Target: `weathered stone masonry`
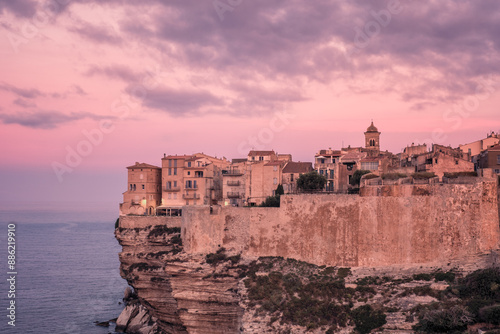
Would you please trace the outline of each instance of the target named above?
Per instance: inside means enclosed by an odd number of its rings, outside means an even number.
[[[346,195],[282,195],[280,208],[253,208],[231,207],[216,208],[211,215],[209,207],[184,207],[182,220],[182,234],[185,252],[193,254],[214,252],[220,247],[249,256],[279,256],[333,266],[366,266],[371,267],[404,264],[442,262],[498,249],[500,240],[497,178],[476,178],[467,184],[441,184],[373,186],[363,187],[360,196]]]

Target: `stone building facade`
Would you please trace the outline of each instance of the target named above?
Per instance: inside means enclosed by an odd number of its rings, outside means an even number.
[[[127,167],[128,174],[127,179],[128,187],[127,191],[123,193],[123,203],[120,204],[120,215],[128,214],[145,215],[156,215],[156,209],[161,203],[161,195],[162,193],[160,188],[161,176],[161,168],[150,164],[136,162],[134,165]]]

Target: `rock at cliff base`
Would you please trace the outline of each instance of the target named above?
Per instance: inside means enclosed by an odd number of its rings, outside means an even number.
[[[138,305],[136,304],[132,304],[134,305],[127,305],[116,320],[116,331],[123,331],[128,328],[127,327],[132,318],[139,312]]]

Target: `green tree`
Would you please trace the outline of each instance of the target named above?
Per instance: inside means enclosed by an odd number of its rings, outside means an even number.
[[[275,195],[273,196],[268,196],[265,201],[264,201],[258,206],[263,207],[279,207],[280,205],[280,196],[284,194],[284,190],[282,185],[280,183],[275,190]]]
[[[350,184],[354,186],[358,186],[359,187],[361,179],[363,175],[371,173],[371,171],[367,170],[356,170],[353,175],[350,181]]]
[[[276,196],[283,195],[284,193],[284,189],[282,185],[280,184],[279,184],[276,189],[275,192]]]
[[[303,191],[310,192],[314,191],[321,190],[323,189],[327,181],[325,177],[325,176],[318,174],[317,171],[311,171],[311,172],[300,175],[298,179],[297,180],[297,188]]]

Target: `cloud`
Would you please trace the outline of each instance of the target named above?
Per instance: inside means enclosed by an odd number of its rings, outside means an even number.
[[[78,27],[69,28],[69,30],[77,34],[90,41],[99,43],[106,44],[118,45],[122,43],[122,39],[118,33],[114,31],[110,28],[102,26],[96,26],[92,24],[86,23],[87,24],[82,24]]]
[[[1,83],[0,86],[0,90],[11,92],[24,98],[31,99],[47,95],[37,89],[29,89],[19,88],[15,86],[5,83]]]
[[[5,12],[3,11],[8,11],[19,17],[31,17],[35,14],[37,5],[36,1],[28,0],[0,0],[0,13]]]
[[[32,108],[36,107],[36,105],[35,103],[21,98],[16,98],[13,103],[24,108]]]
[[[20,112],[13,114],[0,113],[0,120],[5,124],[17,124],[25,127],[37,129],[53,129],[63,124],[84,119],[92,119],[97,120],[113,118],[93,114],[86,112],[72,112],[68,114],[56,111],[44,110],[34,112]]]
[[[102,75],[108,77],[108,78],[117,79],[130,82],[138,82],[141,78],[140,74],[135,72],[129,68],[125,66],[120,65],[104,66],[97,66],[93,65],[84,73],[89,76]]]
[[[499,76],[500,24],[496,14],[500,11],[500,2],[492,0],[480,1],[434,1],[425,3],[401,0],[401,12],[393,13],[387,23],[379,24],[381,13],[387,13],[388,1],[368,1],[336,2],[320,0],[313,3],[296,0],[257,0],[243,3],[224,13],[222,22],[211,2],[159,2],[134,16],[124,17],[120,22],[120,31],[139,41],[147,41],[194,72],[209,69],[227,76],[231,86],[246,75],[257,84],[262,77],[282,83],[304,81],[325,84],[343,80],[357,85],[368,77],[385,73],[381,87],[402,95],[403,101],[417,88],[423,86],[437,90],[441,99],[455,99],[471,92],[467,87],[474,86],[474,82],[489,72]],[[359,30],[367,36],[366,44],[361,47],[356,43]],[[376,24],[380,32],[374,35],[365,32],[367,28]],[[460,89],[456,90],[447,83],[460,81]],[[404,73],[394,73],[397,67],[406,69]],[[354,53],[350,56],[345,52],[354,49]]]
[[[150,90],[145,93],[144,96],[140,96],[143,105],[151,109],[165,112],[173,116],[191,116],[203,113],[213,108],[219,108],[224,105],[224,100],[207,91],[201,90],[176,89],[168,88],[162,88],[160,89]],[[126,90],[129,94],[134,95],[133,87],[129,86]]]

